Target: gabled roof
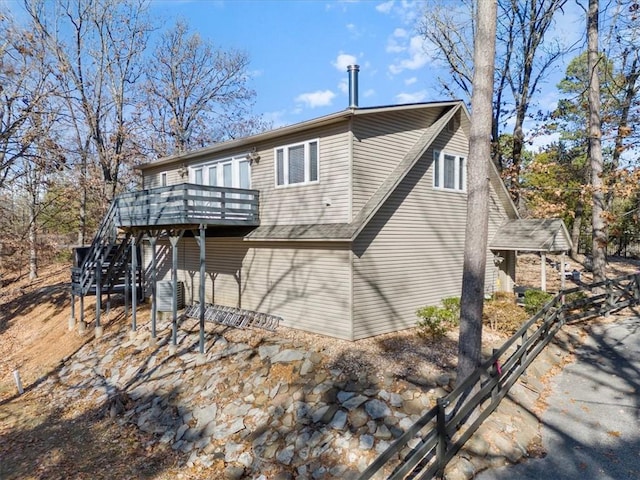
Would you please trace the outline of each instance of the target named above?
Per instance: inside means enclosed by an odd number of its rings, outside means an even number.
[[[460,104],[461,100],[450,100],[452,101],[428,102],[385,106],[349,108],[335,113],[267,131],[262,133],[218,143],[211,146],[147,162],[137,167],[142,170],[177,162],[182,162],[210,156],[219,152],[235,148],[246,147],[253,147],[257,143],[300,131],[341,122],[353,116],[370,115],[382,112],[404,111],[428,107],[433,108],[453,106]]]
[[[572,242],[563,220],[559,219],[516,219],[508,221],[501,226],[496,233],[489,246],[493,250],[534,251],[545,252],[564,252],[572,249]]]
[[[252,240],[323,240],[346,241],[353,240],[363,229],[431,145],[457,111],[462,108],[462,103],[458,102],[446,109],[444,113],[426,130],[389,175],[354,218],[352,222],[347,224],[264,226],[259,226],[244,238]]]

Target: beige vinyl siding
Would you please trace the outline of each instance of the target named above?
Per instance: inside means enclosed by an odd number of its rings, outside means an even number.
[[[187,178],[181,177],[178,172],[179,166],[165,166],[161,167],[158,167],[146,169],[143,173],[143,184],[145,189],[153,188],[161,186],[161,174],[166,171],[167,175],[167,185],[174,185],[186,182]]]
[[[354,338],[359,339],[415,326],[417,308],[426,305],[437,305],[443,297],[460,296],[466,219],[466,192],[433,189],[433,150],[442,151],[467,157],[467,139],[459,129],[456,134],[444,131],[402,182],[354,242],[353,249],[353,306]],[[490,219],[490,231],[497,229],[505,216],[496,194],[492,189]],[[493,280],[495,268],[492,254],[488,254],[486,280]]]
[[[282,316],[284,326],[345,339],[351,339],[350,308],[351,303],[349,251],[348,244],[261,242],[247,242],[239,238],[206,238],[206,301]],[[185,299],[188,304],[199,299],[199,248],[194,238],[184,238],[178,243],[179,253],[178,278],[185,283]],[[159,265],[158,279],[170,279],[171,257],[170,249],[165,247]],[[145,263],[150,264],[150,249],[145,249]]]
[[[349,221],[349,193],[350,183],[348,142],[350,137],[346,122],[289,136],[261,145],[259,149],[260,161],[252,168],[252,188],[260,190],[260,216],[262,225],[280,225],[345,223]],[[318,140],[319,144],[319,179],[317,183],[281,186],[276,187],[274,149],[297,143]]]
[[[389,112],[376,115],[355,117],[353,123],[353,177],[352,206],[354,215],[359,211],[380,186],[385,179],[424,132],[437,118],[442,109],[426,110],[417,109],[398,112]]]
[[[251,249],[245,261],[246,271],[243,298],[250,308],[282,316],[285,326],[344,339],[351,339],[350,306],[351,305],[349,251],[348,245],[291,243],[275,243],[261,244]]]

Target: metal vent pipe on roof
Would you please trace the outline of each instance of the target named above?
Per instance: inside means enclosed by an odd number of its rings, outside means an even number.
[[[359,65],[350,65],[346,68],[349,74],[349,108],[358,108],[358,79]]]

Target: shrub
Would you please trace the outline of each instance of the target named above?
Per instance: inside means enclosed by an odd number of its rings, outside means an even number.
[[[420,318],[417,322],[418,331],[420,335],[435,338],[439,338],[445,335],[448,330],[447,319],[447,311],[441,307],[435,306],[427,306],[422,308],[418,309],[417,314]]]
[[[531,289],[526,291],[524,295],[524,307],[526,312],[530,315],[535,315],[546,303],[550,301],[553,296],[549,293],[538,290]]]
[[[490,300],[485,303],[483,310],[483,323],[488,324],[491,329],[511,335],[517,331],[523,323],[527,320],[528,316],[526,312],[514,302],[513,298],[509,299],[502,299],[505,297],[500,296]]]
[[[565,304],[570,304],[574,302],[579,302],[587,298],[587,294],[583,291],[577,291],[569,294],[565,295]],[[578,306],[571,311],[586,311],[589,307],[586,303]]]
[[[457,297],[450,297],[441,300],[443,307],[435,306],[428,306],[418,309],[416,313],[419,318],[417,322],[418,331],[420,335],[435,338],[441,338],[452,328],[459,325],[460,313],[460,299]]]
[[[449,311],[452,317],[452,321],[456,326],[459,325],[460,319],[460,297],[449,297],[441,300],[444,309]]]

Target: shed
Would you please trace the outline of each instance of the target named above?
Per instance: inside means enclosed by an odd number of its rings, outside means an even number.
[[[541,289],[546,292],[546,273],[545,266],[547,253],[562,254],[561,267],[561,279],[564,288],[565,270],[564,255],[573,248],[569,233],[562,219],[555,219],[516,219],[508,220],[500,226],[490,243],[490,249],[494,251],[500,251],[513,252],[517,251],[528,252],[539,252],[541,259]]]

